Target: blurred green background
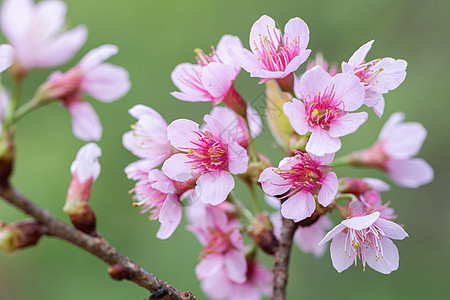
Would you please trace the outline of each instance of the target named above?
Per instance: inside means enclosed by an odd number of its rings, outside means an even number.
[[[133,87],[129,94],[120,101],[110,104],[90,100],[100,116],[104,129],[103,137],[99,144],[103,148],[102,172],[93,189],[91,204],[97,214],[99,231],[120,251],[179,289],[190,290],[201,299],[205,299],[193,272],[201,246],[192,234],[184,229],[184,221],[170,240],[162,241],[155,238],[159,222],[151,222],[133,206],[128,190],[134,185],[123,173],[124,167],[136,158],[122,147],[121,136],[134,121],[127,113],[128,109],[138,103],[149,105],[159,111],[169,123],[176,118],[188,118],[201,122],[202,116],[210,110],[210,103],[184,103],[168,95],[174,88],[169,75],[176,65],[183,62],[195,62],[193,48],[209,49],[226,33],[238,35],[247,48],[250,26],[263,14],[268,14],[283,25],[292,17],[299,16],[307,22],[311,33],[309,47],[314,53],[321,50],[329,61],[341,62],[348,59],[357,48],[371,39],[377,40],[368,58],[386,57],[403,58],[408,62],[407,78],[399,88],[386,96],[387,105],[384,117],[379,120],[371,111],[369,120],[358,132],[342,139],[344,146],[337,156],[373,144],[382,125],[392,112],[404,111],[408,121],[419,121],[428,129],[429,135],[420,153],[435,169],[435,182],[418,189],[403,189],[393,185],[391,191],[383,194],[384,202],[390,200],[411,238],[396,243],[401,256],[399,269],[387,277],[368,268],[364,274],[360,265],[339,274],[332,267],[328,250],[323,258],[317,259],[293,249],[288,290],[290,299],[379,299],[446,299],[450,293],[450,204],[447,190],[450,177],[449,147],[450,111],[449,87],[450,49],[450,1],[361,1],[234,1],[70,0],[68,16],[70,25],[85,24],[89,27],[89,39],[73,61],[60,69],[65,71],[90,49],[105,43],[118,44],[121,52],[109,61],[125,67],[130,71]],[[149,293],[129,282],[115,282],[108,278],[106,265],[85,252],[57,239],[43,238],[38,246],[8,255],[0,252],[0,300],[144,299]],[[17,159],[13,182],[20,190],[63,220],[68,220],[61,210],[70,180],[69,166],[83,143],[72,136],[68,112],[55,103],[41,109],[23,119],[17,126]],[[264,89],[243,70],[237,81],[237,88],[249,102],[258,98]],[[50,71],[33,71],[26,82],[22,101],[29,99],[37,86],[47,77]],[[267,153],[276,164],[282,155],[268,146],[272,140],[266,129],[256,143],[257,151]],[[0,220],[11,222],[23,220],[24,215],[0,201]],[[388,180],[380,171],[343,169],[336,169],[337,175],[374,176]],[[239,186],[238,196],[247,203],[247,191]],[[263,257],[269,268],[271,258]]]

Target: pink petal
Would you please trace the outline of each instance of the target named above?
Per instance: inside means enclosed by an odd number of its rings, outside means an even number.
[[[33,1],[29,0],[4,0],[0,11],[2,16],[0,18],[2,30],[7,39],[13,44],[17,42],[22,40],[23,36],[27,33],[34,9],[34,5]]]
[[[408,235],[404,229],[399,225],[391,221],[386,220],[381,218],[379,218],[375,223],[383,232],[386,237],[392,239],[401,240],[407,237],[408,237]]]
[[[182,209],[179,203],[178,198],[175,194],[169,194],[164,202],[162,207],[159,213],[159,221],[161,224],[156,236],[159,239],[166,239],[170,237],[173,233],[179,224],[181,220],[182,216]]]
[[[235,68],[237,65],[235,61],[230,54],[230,47],[244,48],[243,47],[242,43],[239,37],[227,34],[221,38],[217,45],[216,52],[216,54],[223,63],[227,65],[233,66],[235,69],[235,71],[239,72],[240,68],[240,67]]]
[[[157,169],[154,169],[148,172],[148,181],[153,182],[151,186],[155,189],[167,194],[176,192],[176,190],[174,182],[165,175],[162,171]]]
[[[203,87],[204,86],[193,85],[191,81],[195,78],[201,76],[203,66],[187,63],[183,63],[176,66],[174,70],[171,74],[171,78],[176,87],[182,92],[190,96],[197,97],[204,97],[209,95]]]
[[[203,119],[206,124],[205,125],[205,131],[209,131],[216,139],[218,139],[228,145],[231,141],[230,136],[228,129],[223,126],[226,124],[223,124],[217,119],[209,115],[205,115]]]
[[[434,179],[434,171],[428,163],[422,159],[418,158],[412,158],[414,159],[402,160],[393,159],[389,159],[386,165],[387,171],[390,176],[395,183],[400,186],[412,188],[416,188],[422,185],[428,184],[430,182]]]
[[[297,17],[296,17],[289,20],[284,29],[284,39],[289,43],[296,39],[300,38],[300,48],[301,50],[306,49],[307,46],[309,41],[309,33],[310,35],[309,29],[306,23],[301,19]]]
[[[294,240],[298,247],[304,252],[314,254],[317,258],[323,255],[326,249],[325,245],[319,245],[320,240],[323,235],[325,230],[329,229],[332,225],[331,221],[329,220],[327,216],[322,216],[315,223],[310,226],[306,227],[299,227],[296,231],[294,235]]]
[[[325,207],[332,203],[333,202],[338,190],[338,182],[336,174],[333,172],[329,172],[325,177],[322,182],[322,185],[318,195],[318,201],[321,205]]]
[[[245,149],[236,142],[232,141],[228,146],[228,164],[229,171],[233,174],[239,174],[243,173],[248,170],[248,166],[249,158],[246,149]]]
[[[224,64],[212,62],[202,69],[202,82],[203,86],[206,90],[212,97],[217,98],[225,97],[228,93],[234,80],[236,79],[236,73],[233,67]]]
[[[348,62],[349,65],[353,68],[363,63],[367,54],[371,48],[374,41],[375,40],[371,40],[359,48],[350,58]]]
[[[80,61],[78,64],[84,71],[88,71],[98,66],[112,56],[118,53],[119,49],[116,45],[106,44],[105,44],[89,51]]]
[[[230,46],[228,50],[228,51],[230,55],[238,65],[245,69],[247,72],[251,73],[255,70],[263,68],[263,67],[253,53],[246,49],[241,47],[236,47]]]
[[[44,39],[48,39],[59,32],[63,28],[65,20],[67,9],[67,4],[61,1],[43,1],[35,4],[35,8],[34,12],[35,16],[39,21],[39,25],[44,25],[39,27],[37,31],[41,34],[40,38]]]
[[[86,73],[82,80],[80,88],[85,92],[94,98],[103,102],[111,102],[122,98],[130,89],[131,85],[128,72],[124,68],[107,63],[103,63]]]
[[[377,104],[372,107],[376,115],[381,118],[382,114],[383,116],[385,106],[385,102],[384,98],[381,98]]]
[[[382,71],[374,78],[368,84],[373,84],[370,88],[370,90],[380,93],[386,93],[391,90],[396,89],[404,80],[406,76],[406,72],[407,62],[401,59],[396,60],[392,58],[383,58],[376,66],[375,71],[382,69]]]
[[[360,82],[358,77],[351,74],[341,73],[336,75],[332,79],[332,84],[334,84],[335,90],[335,99],[339,100],[343,102],[342,109],[346,111],[352,111],[356,110],[363,104],[365,97],[365,93],[364,88]]]
[[[341,232],[333,238],[330,248],[330,252],[333,265],[334,268],[340,273],[350,267],[355,260],[355,254],[350,243],[346,244],[346,234]]]
[[[4,71],[6,69],[10,67],[13,62],[14,54],[14,50],[10,45],[6,44],[1,44],[0,47],[0,73]]]
[[[78,138],[84,141],[96,140],[100,140],[102,133],[102,126],[98,117],[92,106],[88,103],[83,101],[70,101],[67,105],[68,110],[72,117],[72,124],[73,134]]]
[[[290,190],[290,185],[285,182],[282,177],[275,172],[277,168],[266,168],[260,175],[258,182],[260,182],[263,190],[267,195],[274,196],[281,195]]]
[[[328,132],[331,137],[341,137],[352,133],[356,131],[362,124],[366,122],[368,118],[368,114],[365,112],[361,112],[357,113],[349,113],[339,118],[333,123]]]
[[[399,263],[399,257],[398,250],[394,243],[389,239],[385,237],[380,237],[380,242],[382,245],[382,256],[377,260],[375,255],[373,251],[369,251],[365,253],[367,253],[366,260],[369,266],[375,270],[383,274],[388,274],[398,269]]]
[[[281,206],[281,213],[285,218],[295,220],[293,221],[298,222],[306,218],[311,216],[314,211],[316,206],[314,197],[309,193],[301,194],[303,193],[298,192],[285,201]]]
[[[312,132],[309,140],[306,146],[306,151],[315,155],[320,156],[337,152],[341,148],[341,144],[340,139],[335,137],[331,137],[328,132],[320,128],[317,127],[312,129]]]
[[[365,182],[373,189],[380,192],[390,190],[390,186],[385,182],[379,179],[375,178],[363,178],[364,183]]]
[[[183,101],[194,102],[208,102],[213,100],[214,98],[210,95],[206,93],[201,96],[195,96],[180,92],[171,92],[170,94],[174,97],[178,99]]]
[[[346,227],[342,224],[339,224],[336,226],[324,236],[324,237],[318,244],[319,246],[324,244],[326,243],[333,238],[343,231]]]
[[[224,256],[221,255],[211,254],[203,258],[196,267],[195,270],[196,275],[198,280],[203,280],[203,279],[215,274],[216,273],[223,267],[224,263]]]
[[[183,182],[191,178],[191,164],[189,163],[190,159],[185,154],[179,153],[173,155],[165,161],[162,167],[162,170],[166,176],[167,176],[171,179],[176,181]]]
[[[247,279],[246,272],[247,274],[247,264],[245,256],[243,253],[237,250],[228,250],[225,255],[225,265],[228,277],[232,281],[236,283],[244,283]]]
[[[216,299],[227,299],[232,292],[234,288],[232,282],[230,282],[225,271],[226,270],[221,270],[214,274],[208,277],[201,281],[201,288],[209,298]]]
[[[305,110],[305,105],[299,100],[292,98],[292,102],[288,102],[283,105],[283,110],[285,114],[288,118],[293,128],[298,134],[303,135],[307,133],[311,129],[307,121],[307,116]]]
[[[199,131],[199,125],[191,120],[183,119],[179,119],[172,122],[167,128],[167,135],[173,147],[180,149],[183,151],[187,151],[186,147],[187,148],[191,148],[196,146],[190,142],[193,141],[198,141],[199,134],[194,133]]]
[[[384,137],[383,150],[389,155],[394,158],[399,159],[407,159],[412,157],[418,153],[427,135],[427,131],[420,123],[414,122],[409,122],[400,124],[391,130],[389,134]]]
[[[235,184],[232,175],[225,171],[218,170],[214,172],[202,174],[198,179],[195,189],[196,194],[202,202],[207,203],[214,205],[217,205],[225,201],[227,197],[234,187]]]
[[[327,86],[331,84],[331,76],[324,70],[319,66],[315,66],[315,67],[305,72],[300,79],[299,87],[298,91],[304,100],[309,94],[311,98],[320,93],[322,94]]]
[[[266,15],[262,15],[252,26],[250,33],[249,42],[250,49],[256,54],[255,49],[256,47],[261,48],[261,40],[264,38],[262,37],[271,35],[273,41],[275,46],[279,46],[280,36],[280,30],[275,27],[275,21],[270,17]]]
[[[307,60],[311,52],[311,50],[307,49],[309,50],[302,50],[299,56],[295,56],[288,64],[285,69],[283,73],[283,76],[280,76],[283,78],[296,71],[299,67],[302,64]]]
[[[100,173],[101,169],[98,159],[101,156],[102,152],[100,148],[97,144],[93,143],[89,143],[80,148],[80,149],[77,153],[76,158],[72,164],[70,169],[72,174],[76,174],[78,178],[81,182],[84,182],[91,178],[95,181],[98,177]]]
[[[130,115],[137,119],[141,119],[139,118],[144,115],[148,115],[153,118],[159,120],[157,121],[167,127],[167,124],[163,117],[155,110],[147,106],[140,104],[138,104],[129,109],[128,111]]]
[[[229,238],[232,245],[237,249],[241,250],[245,249],[244,240],[241,234],[239,229],[235,229],[230,233]],[[225,222],[228,222],[228,218],[227,221]]]
[[[404,113],[400,112],[396,112],[391,115],[388,120],[384,125],[380,132],[378,139],[382,139],[387,138],[394,129],[403,121],[405,117]]]
[[[341,224],[349,228],[357,230],[361,230],[370,226],[378,219],[379,219],[380,213],[381,212],[376,211],[368,215],[351,217],[351,218],[342,221]]]
[[[73,29],[62,34],[57,38],[48,43],[42,51],[39,56],[35,58],[35,66],[42,68],[48,68],[58,66],[70,60],[75,54],[83,45],[87,38],[87,27],[80,25]]]

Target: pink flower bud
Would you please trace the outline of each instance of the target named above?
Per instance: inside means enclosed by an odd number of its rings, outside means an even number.
[[[44,233],[44,229],[42,225],[37,223],[33,221],[25,221],[4,226],[0,231],[0,249],[1,249],[8,253],[12,253],[16,250],[36,245],[39,240]]]

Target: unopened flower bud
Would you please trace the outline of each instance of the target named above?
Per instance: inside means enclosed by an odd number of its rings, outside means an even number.
[[[268,254],[273,255],[277,246],[278,246],[278,241],[273,232],[273,227],[270,221],[268,212],[264,212],[257,215],[254,222],[250,227],[248,231],[249,236],[251,237],[262,250]]]
[[[36,245],[40,238],[45,233],[44,229],[42,225],[33,221],[25,221],[4,226],[0,231],[0,249],[1,249],[8,253],[12,253],[16,250]]]
[[[339,192],[342,193],[350,193],[355,195],[359,195],[363,194],[371,189],[370,185],[367,182],[360,178],[351,178],[345,177],[339,179]]]
[[[245,118],[246,118],[247,114],[247,104],[240,94],[236,91],[233,85],[232,85],[228,93],[223,100],[224,104],[231,109],[237,114]]]
[[[68,214],[73,225],[80,230],[86,233],[91,234],[95,233],[96,223],[96,219],[94,213],[88,204],[90,196],[92,185],[99,175],[100,171],[100,165],[97,158],[101,155],[101,150],[95,143],[89,143],[81,148],[77,154],[76,158],[71,167],[72,179],[67,195],[65,207],[63,207],[63,211]]]
[[[268,81],[266,84],[266,113],[268,125],[271,132],[276,141],[283,149],[287,148],[293,133],[294,132],[289,120],[283,111],[283,105],[290,100],[289,94],[283,93],[277,83],[273,81]]]

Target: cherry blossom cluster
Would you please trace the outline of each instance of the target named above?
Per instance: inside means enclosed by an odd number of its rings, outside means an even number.
[[[209,55],[196,48],[196,64],[182,63],[171,74],[172,83],[180,90],[170,93],[178,100],[193,102],[212,102],[212,111],[203,118],[203,125],[187,119],[179,119],[168,124],[154,109],[141,105],[130,108],[130,114],[138,120],[123,138],[124,146],[141,159],[126,167],[127,176],[137,182],[133,189],[135,205],[150,213],[150,219],[162,223],[156,237],[164,239],[169,237],[180,223],[185,208],[190,229],[204,247],[195,271],[205,293],[213,299],[259,299],[266,293],[272,276],[257,260],[257,249],[273,254],[281,232],[281,216],[300,224],[293,238],[301,250],[320,256],[325,252],[324,244],[331,239],[331,259],[338,273],[361,260],[364,269],[367,264],[377,271],[387,274],[397,269],[399,261],[398,252],[391,239],[402,239],[408,236],[403,227],[392,221],[397,217],[387,203],[383,204],[380,193],[389,189],[389,185],[376,178],[339,178],[333,168],[343,164],[380,168],[399,186],[414,188],[430,182],[433,178],[433,170],[424,160],[412,157],[419,151],[426,136],[426,130],[418,123],[403,123],[403,113],[393,114],[381,131],[379,139],[372,147],[335,159],[335,154],[341,149],[341,137],[354,133],[367,121],[370,113],[360,110],[370,106],[378,117],[382,117],[385,105],[384,95],[399,86],[406,77],[406,61],[388,57],[365,61],[373,41],[361,46],[339,70],[335,64],[330,67],[320,54],[308,63],[307,71],[297,77],[294,73],[309,57],[309,28],[301,18],[290,19],[282,32],[269,16],[262,16],[251,28],[248,51],[237,36],[224,35]],[[266,101],[280,101],[282,109],[281,117],[266,113],[272,134],[287,156],[275,167],[265,155],[256,151],[253,141],[261,132],[261,117],[235,89],[234,84],[241,68],[260,79],[259,83],[267,83],[267,95],[278,92],[282,99]],[[242,179],[254,193],[254,187],[261,187],[269,204],[281,212],[269,215],[260,211],[257,196],[253,199],[255,208],[251,212],[233,193],[236,178]],[[337,210],[344,220],[326,234],[333,224],[327,214]],[[245,233],[252,239],[244,246]]]
[[[140,104],[131,108],[128,113],[137,120],[123,136],[123,146],[139,158],[124,169],[127,177],[136,182],[132,190],[134,206],[161,224],[155,236],[164,240],[172,236],[186,214],[188,230],[194,234],[203,247],[195,273],[205,294],[212,299],[258,299],[271,293],[273,274],[259,261],[258,252],[275,253],[282,231],[282,217],[296,222],[294,241],[302,251],[322,257],[326,250],[325,244],[331,240],[330,252],[333,266],[339,273],[359,261],[365,271],[366,264],[378,272],[389,274],[400,266],[398,251],[391,239],[401,240],[408,236],[402,225],[396,223],[397,216],[387,202],[382,202],[381,193],[390,189],[388,184],[377,178],[352,178],[339,176],[339,166],[345,165],[378,168],[398,186],[415,188],[433,181],[433,169],[422,159],[416,157],[427,135],[425,128],[417,122],[405,122],[403,113],[394,113],[385,124],[374,146],[335,158],[341,147],[341,138],[354,133],[368,120],[371,107],[378,118],[383,116],[386,94],[400,85],[406,77],[406,60],[389,58],[365,59],[374,41],[364,44],[339,68],[334,64],[328,64],[320,53],[310,60],[309,28],[301,18],[291,18],[281,31],[273,19],[264,15],[254,23],[250,31],[248,51],[237,36],[224,35],[210,53],[195,48],[195,63],[181,63],[172,71],[171,78],[177,90],[170,94],[180,101],[211,103],[212,108],[199,123],[185,118],[168,122],[153,108]],[[102,126],[92,106],[82,98],[84,93],[104,103],[121,99],[131,88],[128,73],[124,68],[104,62],[119,51],[115,45],[103,45],[90,51],[77,63],[65,72],[55,71],[38,88],[30,101],[20,106],[17,91],[29,72],[36,68],[55,68],[71,60],[87,39],[87,30],[83,25],[65,31],[66,5],[61,1],[4,0],[1,9],[1,28],[9,44],[0,45],[0,71],[8,70],[16,86],[11,96],[5,87],[0,89],[1,155],[0,181],[12,167],[4,162],[13,161],[13,124],[30,111],[45,104],[59,101],[71,114],[73,134],[82,141],[98,141],[102,134]],[[64,208],[74,226],[88,234],[96,235],[96,217],[89,205],[91,189],[100,172],[99,158],[102,151],[95,143],[89,143],[81,148],[71,166],[72,179]],[[253,143],[263,130],[261,114],[233,86],[242,68],[266,86],[266,111],[264,115],[275,142],[285,157],[276,165]],[[9,251],[23,247],[20,228],[31,227],[40,234],[36,223],[22,226],[6,226],[0,230],[0,247]],[[234,191],[238,179],[248,186],[250,200]],[[343,220],[334,227],[329,214],[334,212]],[[266,202],[275,212],[262,211],[262,193]]]

